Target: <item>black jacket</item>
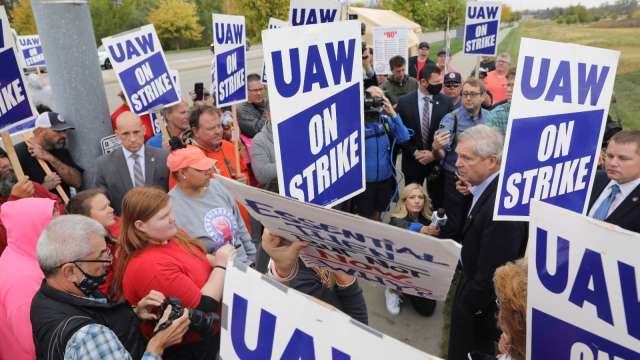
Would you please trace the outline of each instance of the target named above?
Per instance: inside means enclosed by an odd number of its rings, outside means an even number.
[[[637,186],[604,221],[634,232],[640,232],[640,186]],[[589,200],[589,212],[590,212],[595,202],[604,190],[609,182],[610,180],[604,171],[600,171],[596,175],[590,199]]]
[[[524,255],[528,234],[528,226],[526,222],[510,221],[493,221],[494,206],[497,189],[498,177],[496,177],[482,193],[466,219],[462,234],[462,246],[461,259],[463,274],[463,288],[460,293],[461,301],[470,313],[491,309],[496,298],[493,283],[493,278],[496,268],[506,263],[517,259]]]
[[[410,76],[417,79],[418,78],[417,67],[418,56],[417,55],[409,58],[408,65],[408,72],[409,76]],[[431,64],[435,64],[433,61],[428,58],[427,57],[426,63],[425,65],[430,63]]]
[[[402,155],[402,169],[404,173],[412,173],[423,171],[427,171],[427,167],[422,165],[415,159],[413,154],[417,150],[431,150],[435,132],[438,130],[442,118],[448,113],[454,110],[452,100],[448,96],[441,94],[437,94],[432,97],[433,105],[430,120],[428,143],[426,147],[423,144],[421,132],[421,121],[418,106],[418,95],[416,90],[399,98],[397,107],[397,111],[403,120],[405,126],[413,131],[413,135],[409,141],[401,145]]]
[[[41,287],[32,300],[30,316],[32,325],[33,337],[36,348],[37,359],[48,360],[63,359],[66,346],[69,339],[81,328],[90,324],[98,324],[103,325],[111,329],[134,359],[140,359],[145,351],[146,343],[140,331],[138,319],[127,302],[113,303],[109,302],[103,303],[68,294],[50,287],[43,281]]]

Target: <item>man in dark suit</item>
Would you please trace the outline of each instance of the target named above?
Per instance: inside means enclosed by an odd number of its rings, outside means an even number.
[[[588,216],[614,224],[631,231],[640,232],[640,130],[624,130],[617,133],[610,139],[606,150],[605,161],[606,172],[601,172],[597,174],[591,195]]]
[[[116,122],[117,127],[115,133],[122,144],[122,148],[98,158],[96,166],[96,174],[94,186],[105,188],[116,214],[120,214],[122,199],[127,191],[136,186],[157,186],[168,192],[168,178],[169,174],[166,162],[168,154],[166,150],[143,145],[145,128],[139,117],[129,111],[120,115]]]
[[[456,163],[461,181],[458,185],[459,189],[466,188],[470,194],[470,208],[462,232],[461,275],[456,290],[452,309],[448,356],[450,360],[466,360],[468,353],[474,351],[487,354],[495,354],[495,343],[500,335],[496,325],[496,298],[493,280],[495,270],[500,266],[521,257],[526,246],[527,234],[527,226],[526,222],[494,221],[493,216],[503,142],[502,135],[496,130],[483,125],[478,125],[468,129],[460,135],[456,149],[459,156]]]
[[[450,98],[440,93],[442,86],[442,81],[440,77],[440,70],[436,65],[426,64],[419,74],[419,89],[405,95],[398,100],[397,111],[401,117],[406,127],[412,130],[413,134],[410,140],[401,146],[402,154],[402,168],[406,184],[415,183],[422,185],[427,178],[427,188],[434,208],[442,207],[442,181],[436,168],[437,163],[432,152],[432,145],[435,133],[438,129],[442,118],[454,109]]]

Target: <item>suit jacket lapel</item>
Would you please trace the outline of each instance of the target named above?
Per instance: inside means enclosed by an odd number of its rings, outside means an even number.
[[[121,183],[125,192],[129,189],[133,188],[133,184],[129,170],[126,157],[122,149],[118,149],[119,153],[117,156],[121,156],[123,162],[120,162],[121,166],[118,166],[117,169]]]
[[[603,178],[601,174],[596,174],[596,176],[594,182],[594,186],[592,190],[591,194],[589,198],[589,202],[588,211],[591,211],[591,207],[592,208],[594,203],[604,190],[609,182],[608,178],[605,173],[604,178]]]
[[[466,216],[465,222],[462,233],[464,235],[474,220],[477,214],[483,206],[486,201],[490,201],[495,200],[497,185],[499,177],[498,176],[489,184],[473,207],[470,213]]]
[[[153,185],[153,181],[152,181],[154,177],[155,164],[156,160],[154,154],[150,151],[148,146],[145,146],[145,185]]]
[[[620,204],[605,220],[608,220],[622,217],[626,213],[632,210],[636,207],[640,205],[640,185],[638,185]]]

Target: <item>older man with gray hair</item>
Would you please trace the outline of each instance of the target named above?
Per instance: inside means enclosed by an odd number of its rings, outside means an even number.
[[[450,360],[467,359],[468,352],[478,352],[488,354],[495,354],[494,345],[500,335],[496,325],[496,297],[492,279],[496,268],[523,255],[527,238],[527,226],[526,222],[494,221],[493,216],[503,145],[503,137],[497,130],[483,125],[477,125],[468,129],[460,135],[456,151],[458,155],[456,163],[459,177],[458,189],[471,196],[470,206],[462,233],[461,272],[455,293],[451,319],[448,356]]]
[[[93,219],[78,215],[66,215],[58,217],[49,223],[39,238],[37,246],[37,258],[45,278],[31,305],[31,320],[37,359],[57,360],[68,359],[134,359],[159,360],[166,348],[180,342],[189,325],[186,311],[177,319],[167,320],[171,310],[169,306],[158,323],[155,334],[147,344],[140,331],[138,317],[145,319],[157,319],[152,310],[163,303],[164,297],[161,293],[152,291],[133,308],[126,302],[113,303],[97,290],[104,282],[111,266],[112,257],[104,227]]]
[[[496,59],[496,68],[488,73],[484,81],[485,82],[486,90],[490,92],[493,98],[493,106],[506,100],[507,94],[504,86],[506,82],[506,76],[511,64],[511,56],[507,53],[500,53]]]

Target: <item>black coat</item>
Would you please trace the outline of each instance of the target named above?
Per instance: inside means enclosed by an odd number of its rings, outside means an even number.
[[[417,150],[431,150],[435,132],[438,130],[442,118],[448,113],[454,110],[452,100],[448,96],[441,94],[434,95],[432,99],[433,105],[430,120],[428,143],[426,147],[423,145],[421,131],[421,121],[418,106],[418,98],[417,91],[413,91],[399,98],[396,110],[401,117],[406,127],[412,130],[413,134],[409,141],[401,145],[402,155],[402,169],[405,174],[427,171],[427,167],[422,165],[415,159],[413,154]]]
[[[604,221],[634,232],[640,232],[640,185],[634,189]],[[604,191],[610,180],[604,171],[602,171],[597,173],[589,202],[589,212],[590,212],[595,202],[601,194]]]
[[[418,78],[417,67],[417,63],[418,57],[417,55],[409,58],[408,65],[408,72],[409,76],[410,76],[417,79]],[[435,64],[433,61],[428,58],[427,58],[425,66],[426,66],[426,64]]]

